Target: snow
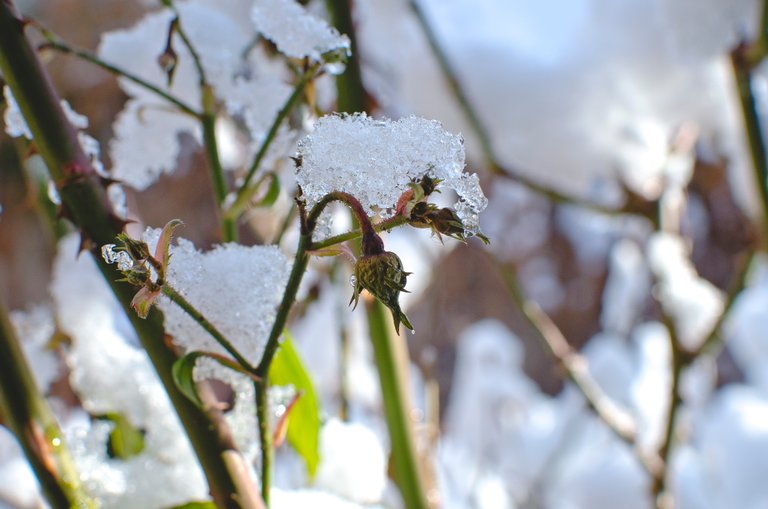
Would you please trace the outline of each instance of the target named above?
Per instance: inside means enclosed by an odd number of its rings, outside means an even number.
[[[278,49],[287,56],[294,58],[308,57],[315,61],[320,61],[326,53],[336,51],[343,55],[349,54],[351,42],[346,35],[340,35],[336,29],[329,26],[327,22],[308,13],[304,7],[294,0],[256,0],[253,5],[252,20],[257,30],[277,45]]]
[[[177,237],[177,244],[171,247],[171,256],[166,277],[168,283],[219,329],[248,361],[255,365],[260,359],[288,278],[289,268],[288,261],[275,246],[256,246],[248,247],[232,243],[217,246],[205,253],[198,251],[190,241]],[[166,329],[186,351],[199,350],[228,354],[205,330],[179,307],[163,296],[158,304],[165,316]],[[145,239],[153,250],[161,231],[157,229],[148,229],[145,233]]]
[[[461,136],[446,132],[439,122],[413,116],[398,120],[374,119],[363,113],[350,115],[328,115],[317,121],[313,131],[299,142],[298,153],[302,163],[297,169],[297,180],[310,207],[331,191],[341,191],[349,193],[359,200],[365,209],[374,213],[380,211],[393,211],[400,195],[408,189],[408,185],[426,175],[443,180],[438,189],[448,188],[455,191],[459,199],[454,206],[469,233],[478,230],[478,215],[488,204],[480,187],[477,175],[464,173],[464,148]]]

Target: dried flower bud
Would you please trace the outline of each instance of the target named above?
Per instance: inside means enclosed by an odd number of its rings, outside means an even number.
[[[396,330],[398,330],[401,322],[409,329],[413,330],[413,327],[400,308],[398,299],[400,292],[407,292],[405,288],[407,277],[410,273],[403,270],[402,262],[395,253],[385,251],[380,253],[361,256],[355,265],[355,278],[353,294],[350,303],[354,302],[356,307],[362,289],[367,290],[391,310]]]
[[[419,202],[412,209],[408,221],[411,226],[418,228],[430,228],[435,235],[442,241],[441,235],[446,235],[459,241],[466,242],[467,237],[473,235],[468,234],[462,221],[456,212],[450,208],[439,208],[433,204],[425,202]],[[484,243],[489,244],[488,239],[481,232],[476,232],[474,235],[481,239]]]

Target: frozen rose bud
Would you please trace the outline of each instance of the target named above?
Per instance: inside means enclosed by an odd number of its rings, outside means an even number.
[[[409,329],[413,331],[413,327],[405,315],[401,310],[398,302],[400,292],[404,292],[407,278],[410,273],[404,271],[401,260],[395,253],[386,251],[378,254],[363,255],[357,262],[355,266],[355,275],[353,295],[350,301],[357,305],[360,293],[363,289],[367,290],[391,310],[396,330],[398,330],[401,322]]]

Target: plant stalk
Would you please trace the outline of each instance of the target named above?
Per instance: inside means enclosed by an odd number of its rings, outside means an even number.
[[[366,308],[368,315],[369,330],[382,392],[385,417],[389,434],[394,475],[407,509],[428,509],[429,505],[424,492],[422,476],[417,457],[410,416],[410,408],[405,390],[407,386],[406,379],[407,362],[398,357],[398,349],[407,348],[404,344],[398,345],[394,342],[404,342],[401,337],[391,334],[389,330],[389,319],[385,306],[376,299],[366,300]]]
[[[0,306],[0,407],[6,423],[17,438],[39,482],[46,500],[54,509],[92,509],[99,506],[84,493],[73,461],[65,445],[61,431],[50,407],[38,388],[4,306]]]

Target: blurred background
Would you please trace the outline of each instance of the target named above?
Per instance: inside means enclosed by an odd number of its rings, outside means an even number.
[[[510,434],[538,415],[525,393],[564,399],[565,371],[543,344],[505,282],[504,274],[515,274],[523,295],[544,311],[575,350],[594,348],[592,360],[606,370],[621,364],[598,347],[610,339],[627,350],[642,327],[664,321],[657,272],[648,244],[656,231],[667,231],[685,241],[694,275],[718,290],[722,302],[747,253],[759,244],[763,213],[744,129],[731,55],[741,43],[758,38],[762,3],[756,0],[480,0],[420,0],[414,3],[390,0],[352,1],[358,55],[371,114],[393,118],[414,114],[439,120],[449,132],[461,132],[466,143],[468,172],[477,172],[490,205],[480,216],[481,229],[492,241],[487,247],[474,239],[465,245],[447,239],[444,247],[426,232],[389,235],[387,244],[414,274],[404,306],[417,332],[406,340],[419,377],[438,383],[442,425],[447,434],[468,426],[465,436],[481,434],[486,426],[496,431],[468,446],[501,481],[484,475],[450,507],[645,507],[648,501],[613,503],[575,495],[562,461],[558,479],[562,497],[532,496],[534,481],[509,470],[492,449],[492,436]],[[2,134],[0,148],[0,293],[11,310],[47,301],[55,246],[53,231],[38,205],[46,190],[36,183],[34,163],[22,165],[24,145]],[[142,224],[158,227],[174,216],[186,222],[183,235],[203,250],[218,242],[215,208],[203,151],[193,139],[182,136],[177,170],[142,192],[127,190],[127,206]],[[91,123],[86,131],[101,143],[103,163],[109,168],[112,124],[127,99],[113,76],[73,57],[45,54],[57,89]],[[131,26],[156,4],[107,0],[58,0],[54,2],[19,2],[19,8],[75,46],[96,50],[103,32]],[[733,384],[751,384],[742,349],[734,354],[727,342],[712,358],[708,394]],[[705,502],[683,497],[685,507],[767,507],[768,490],[756,484],[734,490],[750,499],[719,497]],[[759,115],[768,112],[766,70],[759,66],[751,75]],[[489,378],[498,366],[497,397],[471,403],[470,388],[489,394],[480,373],[485,365]],[[595,375],[609,386],[622,380],[633,388],[640,368],[634,366],[615,376]],[[316,86],[333,110],[333,83],[330,78]],[[297,340],[311,353],[306,325],[296,318]],[[709,316],[692,304],[689,320],[709,320]],[[243,243],[257,243],[261,236],[243,227]],[[535,388],[500,390],[499,386],[533,383]],[[514,435],[520,448],[539,439]],[[312,304],[313,288],[306,288],[305,313]],[[510,445],[510,454],[523,459],[527,455]],[[322,14],[323,4],[314,2],[309,9]],[[768,433],[755,435],[765,449]],[[542,437],[556,432],[542,424]],[[754,329],[755,343],[767,333]],[[460,92],[446,77],[446,65]],[[517,369],[521,378],[505,379]]]

